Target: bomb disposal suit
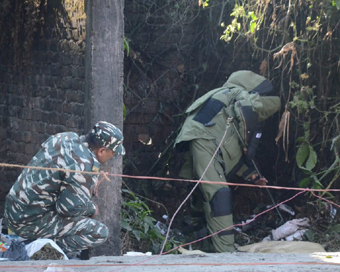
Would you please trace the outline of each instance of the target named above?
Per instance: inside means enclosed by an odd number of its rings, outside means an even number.
[[[229,182],[236,175],[248,181],[255,170],[251,162],[255,156],[255,151],[262,134],[261,129],[263,121],[277,112],[280,107],[280,99],[276,96],[265,96],[272,91],[272,83],[265,78],[250,71],[237,71],[231,75],[224,85],[207,93],[195,101],[186,111],[188,115],[176,140],[175,147],[179,152],[184,152],[185,162],[181,170],[180,177],[188,179],[201,179],[207,181],[221,182],[221,184],[214,184],[200,183],[199,187],[203,195],[203,207],[207,228],[210,233],[220,232],[211,238],[216,252],[234,252],[234,240],[233,229],[227,229],[233,225],[231,192],[225,182]],[[214,159],[204,175],[202,176],[216,150],[221,145]],[[226,131],[224,141],[220,144]]]

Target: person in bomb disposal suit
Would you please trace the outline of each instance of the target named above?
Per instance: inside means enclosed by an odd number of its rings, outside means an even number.
[[[79,136],[73,132],[60,133],[50,137],[42,144],[38,153],[33,157],[27,166],[39,167],[44,169],[25,168],[17,179],[6,198],[4,217],[6,226],[16,234],[23,238],[34,240],[38,238],[46,238],[53,239],[67,255],[73,257],[82,250],[95,247],[104,243],[108,237],[108,228],[100,222],[94,219],[98,211],[96,206],[91,200],[98,181],[100,164],[104,163],[117,154],[124,155],[125,150],[122,144],[123,136],[121,132],[116,126],[104,121],[99,121],[87,135]],[[63,169],[76,171],[61,171]],[[95,174],[85,173],[94,172]]]
[[[202,238],[203,236],[219,232],[218,234],[211,237],[214,252],[231,252],[235,251],[233,229],[226,229],[233,225],[232,208],[232,198],[231,191],[225,183],[231,181],[233,177],[238,176],[257,185],[265,185],[268,181],[263,177],[259,177],[252,163],[258,143],[262,134],[261,130],[264,120],[273,115],[280,107],[280,99],[276,96],[267,96],[272,90],[272,85],[269,80],[251,71],[243,70],[232,73],[226,83],[220,88],[215,89],[207,93],[195,101],[186,111],[188,115],[179,134],[176,139],[175,146],[176,151],[184,152],[185,161],[180,173],[181,177],[187,179],[198,179],[221,182],[218,184],[199,183],[199,194],[195,191],[192,203],[193,211],[197,212],[203,210],[206,233],[197,231],[194,238]],[[214,159],[204,175],[203,174],[219,145],[221,145]],[[222,143],[223,136],[226,131],[226,135]]]

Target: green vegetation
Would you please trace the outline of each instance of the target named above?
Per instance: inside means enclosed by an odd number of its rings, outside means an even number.
[[[276,84],[283,102],[283,110],[279,134],[277,139],[278,143],[284,132],[289,133],[283,141],[282,145],[285,156],[285,161],[288,162],[295,157],[297,167],[302,172],[297,181],[301,187],[320,188],[325,188],[338,177],[338,171],[325,171],[336,159],[330,150],[331,140],[340,134],[338,119],[340,101],[339,74],[339,65],[340,55],[339,49],[340,0],[316,1],[301,1],[295,0],[274,2],[266,1],[240,0],[235,2],[228,24],[222,23],[224,31],[220,38],[227,42],[241,43],[246,42],[253,51],[253,60],[261,63],[260,70],[263,75],[275,75]],[[333,170],[339,166],[333,166]],[[293,148],[294,152],[290,152]]]
[[[154,218],[152,216],[152,212],[146,204],[131,191],[126,189],[122,189],[123,195],[121,227],[123,232],[128,235],[123,241],[123,245],[125,244],[125,248],[123,247],[123,251],[126,250],[143,250],[151,248],[154,254],[159,254],[165,239],[165,235],[167,231],[166,225],[159,222]],[[179,245],[179,241],[177,241],[170,235],[170,239],[167,240],[164,250],[167,251]],[[127,238],[130,242],[126,243]]]

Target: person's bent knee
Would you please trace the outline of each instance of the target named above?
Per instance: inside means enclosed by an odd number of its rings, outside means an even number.
[[[92,233],[91,234],[91,239],[93,242],[93,247],[98,246],[106,242],[109,236],[109,231],[108,227],[104,224],[100,223],[100,226]]]
[[[230,188],[221,188],[214,194],[213,198],[209,201],[211,212],[210,210],[210,214],[211,218],[214,218],[219,221],[218,227],[216,225],[215,227],[219,228],[223,225],[230,228],[219,232],[216,236],[212,238],[215,249],[219,252],[234,252],[234,231],[232,227],[231,228],[232,222],[232,196]]]
[[[220,188],[214,195],[210,202],[211,212],[211,217],[215,217],[224,216],[232,214],[232,194],[230,189],[228,188]]]
[[[107,226],[103,224],[102,223],[103,227],[103,229],[102,227],[100,234],[101,232],[101,237],[103,238],[101,238],[103,241],[103,243],[108,239],[109,235],[109,230]]]

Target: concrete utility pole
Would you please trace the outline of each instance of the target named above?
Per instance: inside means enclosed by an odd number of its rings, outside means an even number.
[[[121,129],[123,128],[123,59],[124,55],[123,48],[124,24],[123,10],[124,6],[124,0],[86,0],[86,31],[87,35],[86,42],[86,98],[85,119],[86,121],[85,128],[87,132],[97,121],[107,121],[115,125]],[[91,252],[91,256],[108,255],[121,255],[120,227],[121,201],[121,178],[110,176],[110,181],[103,180],[99,188],[98,197],[95,201],[99,209],[99,213],[96,219],[102,222],[108,226],[110,233],[109,239],[103,246],[95,248]],[[112,173],[120,174],[122,171],[122,156],[110,160],[103,168],[102,170]]]

